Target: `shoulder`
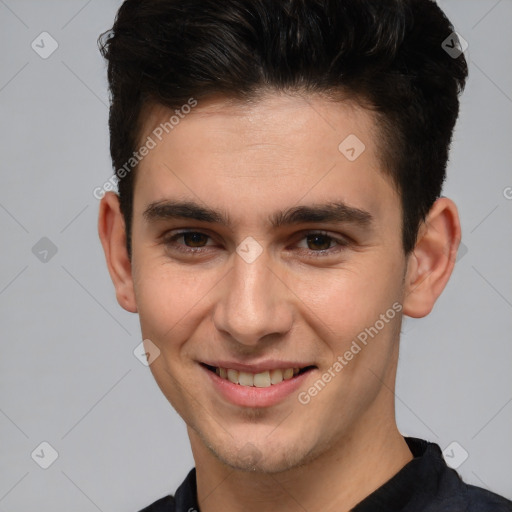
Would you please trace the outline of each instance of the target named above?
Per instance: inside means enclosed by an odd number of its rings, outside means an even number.
[[[196,480],[195,467],[189,471],[189,472],[185,479],[181,484],[173,495],[168,495],[156,501],[147,507],[138,512],[189,512],[198,510],[198,506],[196,496]]]
[[[499,495],[487,490],[473,485],[465,484],[468,504],[468,512],[512,512],[512,502],[502,496]]]
[[[444,505],[438,509],[444,512],[452,511],[475,512],[512,512],[512,502],[504,497],[486,489],[466,483],[456,471],[447,467],[440,482],[439,493],[433,503]]]
[[[415,438],[406,437],[406,441],[415,458],[401,470],[395,479],[401,481],[402,486],[401,493],[409,496],[407,506],[399,510],[418,512],[512,512],[512,501],[483,488],[467,483],[456,470],[448,466],[440,448],[437,444]]]
[[[438,497],[443,496],[447,507],[439,509],[447,512],[454,510],[468,512],[512,512],[512,502],[504,497],[486,489],[467,483],[464,481],[459,473],[452,469],[447,467],[443,473],[439,488],[439,493]]]
[[[168,495],[156,501],[150,505],[139,511],[140,512],[175,512],[175,501],[173,495]]]

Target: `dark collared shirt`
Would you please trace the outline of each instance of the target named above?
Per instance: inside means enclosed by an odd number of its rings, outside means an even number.
[[[393,477],[353,508],[353,512],[512,512],[512,502],[498,495],[484,489],[464,483],[456,471],[447,466],[438,445],[420,439],[404,437],[414,458]],[[197,500],[195,467],[190,472],[173,496],[166,496],[139,512],[200,512]]]

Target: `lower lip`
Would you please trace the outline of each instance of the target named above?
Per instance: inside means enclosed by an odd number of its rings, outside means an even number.
[[[239,384],[235,384],[226,379],[220,377],[215,373],[200,365],[204,372],[206,372],[217,391],[228,401],[238,406],[245,407],[268,407],[277,404],[296,391],[313,370],[308,371],[297,375],[289,379],[268,387],[260,388],[252,386],[243,386]]]

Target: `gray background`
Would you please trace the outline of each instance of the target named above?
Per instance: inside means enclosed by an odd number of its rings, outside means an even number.
[[[99,34],[111,26],[120,1],[106,0],[39,1],[0,0],[1,66],[0,70],[1,152],[0,227],[1,231],[0,306],[2,341],[0,364],[0,512],[53,511],[135,511],[176,488],[193,464],[184,424],[161,394],[150,373],[132,354],[141,340],[137,316],[125,312],[117,304],[96,231],[98,203],[91,192],[111,175],[107,131],[108,99],[105,66],[95,44]],[[396,394],[398,423],[402,433],[430,439],[444,448],[455,440],[470,455],[458,470],[466,480],[512,498],[512,272],[511,200],[512,192],[512,143],[511,0],[446,0],[440,3],[469,45],[470,80],[462,100],[462,112],[455,135],[445,193],[457,202],[462,221],[464,246],[450,283],[429,318],[405,321]],[[49,32],[59,46],[51,56],[43,60],[30,46],[43,30]],[[60,454],[48,469],[42,469],[30,455],[45,440]],[[58,248],[42,262],[32,249],[45,236]],[[461,448],[456,447],[454,457],[461,457]]]

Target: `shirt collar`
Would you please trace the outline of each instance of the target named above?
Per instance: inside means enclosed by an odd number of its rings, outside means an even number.
[[[438,495],[441,482],[451,480],[452,475],[448,473],[450,471],[443,458],[441,450],[437,444],[428,442],[424,440],[410,437],[404,438],[414,458],[389,480],[359,503],[352,512],[372,512],[376,511],[383,512],[405,512],[423,509],[426,503],[436,499]]]
[[[414,509],[437,495],[440,482],[449,469],[443,459],[441,450],[438,445],[424,440],[410,437],[404,437],[406,442],[414,457],[413,459],[388,481],[353,508],[353,512],[406,512]],[[175,512],[199,512],[199,507],[197,499],[196,471],[194,467],[175,493]]]

